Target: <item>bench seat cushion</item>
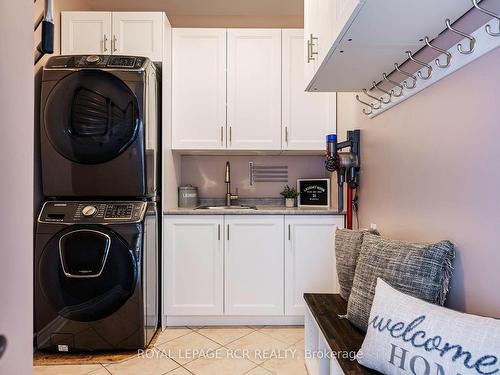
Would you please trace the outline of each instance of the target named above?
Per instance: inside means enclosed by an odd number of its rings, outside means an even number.
[[[304,296],[306,303],[321,331],[331,351],[335,353],[348,352],[357,352],[361,347],[365,333],[355,327],[345,318],[339,318],[339,315],[345,314],[346,308],[346,301],[338,294],[324,294],[306,293]],[[371,375],[380,373],[362,366],[355,360],[338,356],[338,363],[346,375]]]

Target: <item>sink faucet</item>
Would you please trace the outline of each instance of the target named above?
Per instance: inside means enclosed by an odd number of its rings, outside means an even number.
[[[238,195],[234,194],[231,193],[230,171],[230,165],[229,161],[227,161],[225,167],[225,179],[226,187],[227,191],[225,195],[225,205],[227,206],[231,206],[232,199],[233,200],[238,199]]]

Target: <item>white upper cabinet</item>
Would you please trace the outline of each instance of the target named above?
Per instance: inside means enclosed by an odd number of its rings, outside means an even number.
[[[282,216],[243,215],[245,216],[229,215],[225,217],[226,226],[225,241],[225,315],[283,315],[284,311],[283,301],[284,285],[284,255],[283,230],[284,220]]]
[[[319,19],[319,0],[304,0],[304,18],[303,41],[304,59],[303,57],[304,77],[304,87],[307,87],[314,76],[319,66],[318,61],[318,57],[317,44],[313,44],[317,39],[319,24],[317,20]]]
[[[224,149],[226,145],[226,29],[184,29],[173,29],[172,98],[172,149]]]
[[[335,133],[336,125],[336,93],[309,93],[304,91],[304,51],[303,47],[304,33],[302,29],[283,29],[282,34],[282,136],[283,150],[325,150],[325,134]]]
[[[163,61],[163,14],[160,12],[112,12],[112,19],[113,33],[112,40],[113,54],[121,54],[142,56],[146,56],[155,61]]]
[[[61,54],[111,54],[112,25],[112,16],[111,12],[61,12]]]
[[[471,9],[473,5],[470,0],[411,1],[389,0],[380,1],[370,0],[304,0],[305,50],[308,44],[312,45],[312,55],[313,61],[308,64],[306,58],[306,90],[322,92],[353,92],[371,88],[372,81],[380,81],[384,72],[390,76],[395,63],[402,64],[407,60],[406,50],[415,53],[425,46],[422,38],[427,35],[431,40],[447,29],[444,20],[449,19],[453,23]],[[396,73],[391,79],[399,81],[407,77]],[[410,73],[415,73],[415,67],[411,67]]]
[[[325,149],[325,134],[335,133],[336,113],[335,94],[311,93],[304,92],[304,58],[307,51],[303,51],[304,36],[301,29],[181,29],[173,29],[172,58],[172,150],[253,150],[320,151]]]
[[[113,54],[147,56],[154,61],[163,61],[163,44],[164,16],[163,12],[61,12],[61,54]]]
[[[227,69],[227,104],[228,148],[238,150],[281,150],[281,29],[229,29],[228,34]]]
[[[163,256],[163,290],[164,312],[169,315],[223,315],[223,310],[223,227],[223,216],[216,215],[204,216],[198,215],[178,216],[174,215],[165,217],[165,240]]]
[[[304,293],[338,293],[338,281],[336,269],[335,244],[335,232],[338,227],[342,228],[344,223],[344,216],[285,216],[285,315],[303,315],[305,311]]]
[[[334,38],[334,25],[335,9],[339,6],[339,2],[351,2],[354,0],[343,0],[339,1],[325,0],[304,0],[304,46],[305,56],[304,60],[305,84],[308,85],[316,73],[325,57],[328,53]]]
[[[357,8],[361,0],[304,0],[304,49],[306,53],[304,61],[305,63],[305,72],[304,81],[308,91],[317,91],[312,81],[315,75],[328,54],[333,43]]]

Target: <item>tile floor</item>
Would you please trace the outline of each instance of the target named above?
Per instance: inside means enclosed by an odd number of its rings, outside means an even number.
[[[296,375],[307,374],[304,364],[303,327],[291,326],[284,327],[270,326],[232,326],[230,327],[191,327],[169,328],[159,334],[153,347],[142,355],[135,354],[118,362],[107,360],[103,355],[103,361],[97,364],[61,365],[34,365],[34,375],[150,375],[187,375],[191,374],[210,375],[268,375],[273,374]]]

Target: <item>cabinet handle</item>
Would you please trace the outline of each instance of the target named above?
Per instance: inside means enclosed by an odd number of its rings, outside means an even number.
[[[318,40],[318,38],[313,36],[313,34],[310,34],[310,39],[308,42],[309,51],[308,62],[316,60],[314,56],[314,55],[318,55],[318,52],[313,50],[314,45],[315,47],[314,40]]]
[[[221,238],[221,227],[219,223],[218,225],[218,239],[220,242]]]
[[[289,144],[288,143],[288,129],[289,128],[285,127],[285,143]]]
[[[117,40],[117,38],[115,34],[113,36],[112,44],[112,48],[113,52],[116,52],[117,50],[116,46]]]
[[[227,224],[227,240],[229,240],[229,224]]]
[[[307,42],[307,63],[310,63],[312,61],[311,54],[311,42],[309,39]]]
[[[223,143],[223,126],[221,126],[220,129],[220,139],[222,145]]]
[[[107,39],[108,41],[106,34],[104,34],[103,37],[103,51],[107,51],[108,50],[107,47]]]
[[[232,128],[230,125],[229,130],[229,140],[231,144],[232,141]]]
[[[288,239],[290,242],[291,238],[291,226],[292,225],[288,224]]]

